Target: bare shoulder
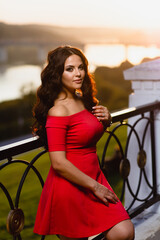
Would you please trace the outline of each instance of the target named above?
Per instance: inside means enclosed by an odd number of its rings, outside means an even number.
[[[53,106],[53,107],[49,109],[48,114],[50,116],[68,116],[69,112],[68,114],[68,109],[63,105],[56,105],[58,106]]]

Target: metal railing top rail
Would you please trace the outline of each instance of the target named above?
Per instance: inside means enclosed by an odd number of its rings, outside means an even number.
[[[0,147],[0,160],[9,159],[13,158],[11,157],[17,155],[43,146],[41,142],[38,138],[39,137],[32,137],[27,139],[10,144]],[[110,115],[112,115],[112,121],[113,123],[118,122],[120,122],[131,117],[141,114],[143,114],[146,112],[157,109],[160,109],[160,102],[158,101],[152,103],[136,107],[133,107],[125,109],[120,111],[114,112]]]
[[[149,104],[141,105],[142,106],[128,108],[120,111],[117,111],[111,114],[112,116],[112,121],[113,123],[124,120],[124,119],[128,119],[128,118],[141,114],[145,114],[143,113],[148,112],[156,109],[160,109],[160,101],[156,101],[154,102]]]
[[[17,155],[28,151],[33,150],[39,147],[43,147],[42,142],[37,138],[39,137],[32,137],[27,139],[19,141],[18,141],[14,143],[10,144],[0,147],[0,161],[4,159],[11,159],[12,157]]]

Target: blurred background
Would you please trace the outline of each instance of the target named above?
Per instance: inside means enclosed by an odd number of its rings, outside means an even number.
[[[123,70],[143,62],[159,57],[160,53],[160,25],[159,0],[136,0],[132,1],[124,0],[86,0],[44,0],[29,0],[25,1],[21,0],[0,0],[0,145],[8,143],[12,139],[20,139],[31,135],[32,115],[32,108],[35,102],[35,93],[37,88],[40,84],[40,73],[45,63],[48,51],[60,45],[72,45],[80,48],[89,60],[89,68],[94,76],[97,86],[98,92],[97,96],[101,104],[105,105],[112,111],[128,107],[128,96],[132,91],[130,82],[123,79]]]

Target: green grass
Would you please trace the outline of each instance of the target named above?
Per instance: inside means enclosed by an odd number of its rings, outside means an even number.
[[[119,175],[121,174],[108,174],[107,179],[115,192],[120,199],[122,189],[123,181],[121,176]],[[120,127],[114,132],[115,134],[119,139],[122,146],[123,151],[124,151],[126,143],[127,133],[127,129],[125,125]],[[106,142],[108,137],[109,137],[109,133],[107,132],[104,133],[104,134],[97,144],[97,153],[101,162],[103,152],[104,148]],[[105,157],[110,157],[114,154],[115,148],[119,147],[114,137],[111,137],[107,150],[105,154]],[[109,129],[110,131],[114,129],[117,125],[118,124],[113,124],[111,128]]]
[[[23,240],[32,240],[32,239],[36,240],[41,239],[41,237],[33,233],[33,229],[37,208],[42,188],[38,179],[32,169],[30,171],[25,180],[21,193],[20,197],[19,208],[23,209],[25,217],[25,226],[21,234]],[[13,163],[1,170],[0,178],[0,182],[2,182],[9,192],[12,198],[13,202],[15,202],[15,199],[18,188],[19,183],[22,176],[27,166],[21,163]],[[0,240],[9,240],[14,238],[9,234],[6,229],[6,219],[9,212],[10,208],[9,204],[2,190],[0,188]],[[50,166],[50,161],[47,152],[38,159],[34,165],[39,171],[45,182]],[[115,192],[119,196],[121,191],[122,185],[122,180],[118,174],[113,176],[108,176],[109,181]],[[30,162],[33,158],[38,152],[42,151],[43,148],[28,152],[24,154],[14,157],[14,159],[24,159]],[[97,146],[97,152],[100,159],[102,155],[103,149],[108,135],[109,134],[105,133],[98,143]],[[121,144],[123,141],[123,147],[125,146],[126,134],[126,128],[122,127],[117,131],[117,135],[121,137]],[[111,156],[117,143],[112,139],[109,145],[107,152],[107,156]],[[56,240],[58,236],[46,236],[45,240]]]
[[[124,150],[126,142],[127,134],[127,129],[125,125],[120,127],[115,131],[116,136],[120,139],[120,140],[123,150]],[[109,133],[105,132],[102,137],[97,144],[97,153],[100,158],[101,159],[104,147],[107,139],[109,135]],[[112,156],[114,152],[115,148],[118,145],[114,138],[112,137],[109,143],[109,144],[106,154],[108,156]],[[115,124],[113,124],[111,128],[108,130],[110,131],[114,129],[117,125]]]
[[[25,217],[25,227],[21,233],[22,239],[26,240],[35,239],[40,239],[40,236],[33,233],[33,228],[38,204],[42,188],[38,179],[32,169],[30,171],[25,180],[21,193],[20,197],[19,208],[23,209]],[[9,192],[12,198],[13,202],[15,202],[15,199],[18,188],[18,185],[26,167],[26,165],[19,163],[13,163],[8,166],[2,170],[1,169],[0,180],[5,186]],[[8,214],[10,210],[9,204],[3,192],[0,189],[0,240],[9,240],[14,238],[7,232],[6,227],[6,219]],[[44,180],[46,179],[50,167],[50,163],[48,153],[46,153],[40,157],[34,165],[40,172]],[[30,161],[36,154],[43,149],[38,150],[32,151],[16,157],[13,159],[24,159]],[[46,236],[46,240],[57,239],[57,237],[55,236]]]

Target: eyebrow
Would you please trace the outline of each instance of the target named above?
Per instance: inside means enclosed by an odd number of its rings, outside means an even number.
[[[74,65],[67,65],[64,67],[74,67]]]
[[[66,67],[76,67],[73,65],[69,65],[71,64],[64,66]],[[82,63],[77,67],[79,67],[85,64]]]

